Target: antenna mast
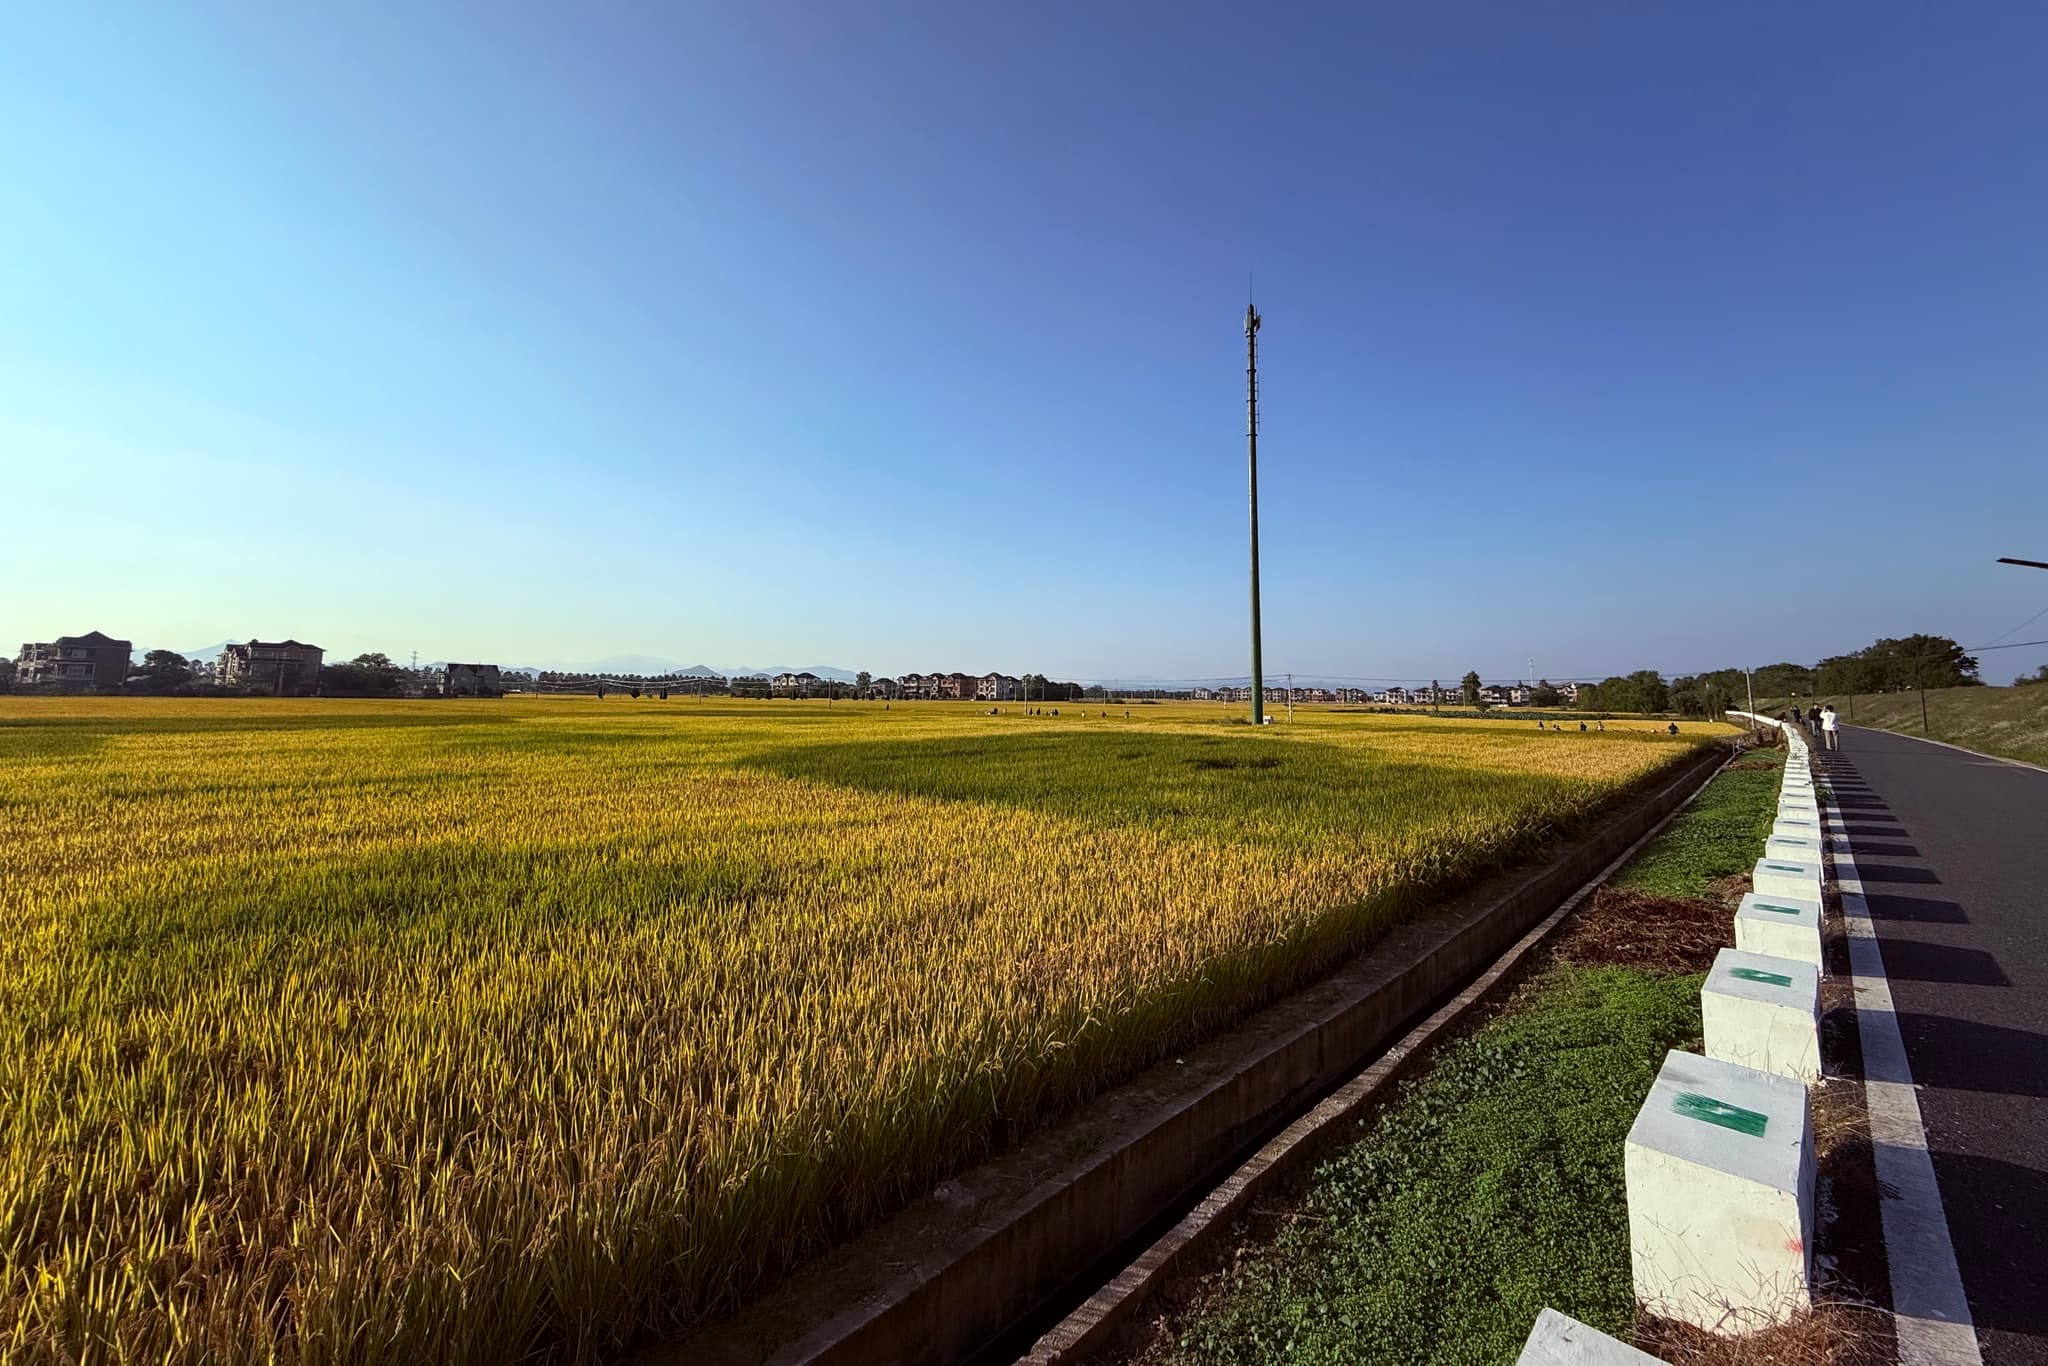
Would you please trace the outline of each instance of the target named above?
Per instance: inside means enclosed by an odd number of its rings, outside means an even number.
[[[1258,390],[1256,367],[1256,339],[1261,319],[1254,306],[1248,302],[1245,324],[1247,347],[1247,424],[1249,477],[1251,674],[1250,683],[1251,720],[1254,725],[1263,725],[1264,719],[1261,643],[1257,464]]]

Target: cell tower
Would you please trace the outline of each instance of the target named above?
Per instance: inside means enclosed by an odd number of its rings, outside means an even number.
[[[1258,386],[1256,370],[1256,340],[1261,318],[1253,305],[1248,303],[1245,324],[1247,347],[1247,386],[1250,540],[1250,605],[1251,651],[1250,695],[1252,724],[1262,726],[1264,719],[1261,644],[1257,459],[1258,409]]]

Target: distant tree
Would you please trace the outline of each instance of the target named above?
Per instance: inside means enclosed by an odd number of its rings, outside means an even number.
[[[867,692],[873,681],[871,673],[865,670],[861,670],[857,674],[855,685],[858,692],[863,694]]]
[[[1820,661],[1816,671],[1815,693],[1837,695],[1880,692],[1885,690],[1881,666],[1859,654],[1828,657]]]
[[[129,687],[139,691],[154,693],[168,693],[191,682],[194,677],[189,661],[174,651],[160,649],[147,652],[140,665],[130,672],[127,682]]]
[[[1865,693],[1980,685],[1979,664],[1954,639],[1942,636],[1917,634],[1905,638],[1884,638],[1853,654],[1822,660],[1818,670],[1817,691],[1823,694]]]
[[[2015,687],[2043,684],[2048,684],[2048,665],[2041,665],[2032,675],[2022,675],[2014,680]]]
[[[1743,677],[1740,671],[1722,670],[1695,676],[1685,676],[1673,680],[1669,686],[1668,708],[1683,715],[1719,718],[1740,694],[1733,690],[1731,679],[1738,681]]]
[[[1581,710],[1618,711],[1637,711],[1641,710],[1634,688],[1628,679],[1620,676],[1611,676],[1599,684],[1581,684],[1578,705]]]
[[[1541,708],[1553,708],[1561,705],[1562,697],[1555,687],[1549,683],[1547,679],[1539,680],[1529,695],[1529,705]]]
[[[1759,697],[1784,697],[1813,695],[1818,683],[1818,677],[1815,669],[1792,663],[1783,662],[1757,667],[1753,674],[1755,690]]]
[[[1465,706],[1478,707],[1481,701],[1481,676],[1475,671],[1468,671],[1461,681],[1462,700]]]
[[[1670,709],[1670,690],[1662,676],[1656,670],[1639,670],[1628,676],[1628,681],[1633,687],[1637,704],[1634,709],[1644,713],[1660,713]]]
[[[330,695],[355,696],[397,696],[402,691],[403,673],[387,656],[377,652],[367,652],[346,663],[327,665],[320,670],[319,680],[321,692]]]
[[[1432,712],[1436,712],[1438,703],[1441,697],[1441,690],[1439,682],[1433,679],[1430,685]]]

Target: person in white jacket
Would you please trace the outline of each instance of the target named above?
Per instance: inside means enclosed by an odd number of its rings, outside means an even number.
[[[1837,749],[1838,724],[1837,713],[1830,703],[1822,711],[1822,728],[1826,748],[1831,751]]]

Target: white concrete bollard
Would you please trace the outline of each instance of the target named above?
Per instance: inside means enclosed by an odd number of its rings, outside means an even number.
[[[1817,816],[1780,814],[1774,821],[1771,834],[1775,836],[1782,835],[1821,840],[1823,827]]]
[[[1546,1308],[1541,1311],[1517,1361],[1517,1366],[1641,1366],[1659,1363],[1657,1359],[1553,1309]]]
[[[1818,970],[1822,967],[1821,904],[1817,899],[1792,898],[1752,893],[1743,897],[1734,920],[1736,947],[1746,952],[1804,962]]]
[[[1820,1077],[1819,1020],[1819,972],[1814,962],[1724,947],[1719,953],[1702,987],[1701,997],[1706,1056],[1813,1084]]]
[[[1651,1312],[1719,1332],[1744,1332],[1778,1322],[1808,1307],[1815,1180],[1812,1136],[1806,1088],[1794,1079],[1672,1050],[1632,1127],[1624,1151],[1635,1294]]]
[[[1816,801],[1810,797],[1781,796],[1778,805],[1778,815],[1783,816],[1794,816],[1819,820],[1819,807]]]
[[[1752,873],[1752,890],[1759,895],[1801,899],[1818,903],[1822,898],[1822,865],[1817,861],[1767,857],[1757,860]]]
[[[1789,859],[1819,864],[1824,846],[1815,835],[1780,835],[1775,832],[1766,840],[1765,857],[1773,859]]]

